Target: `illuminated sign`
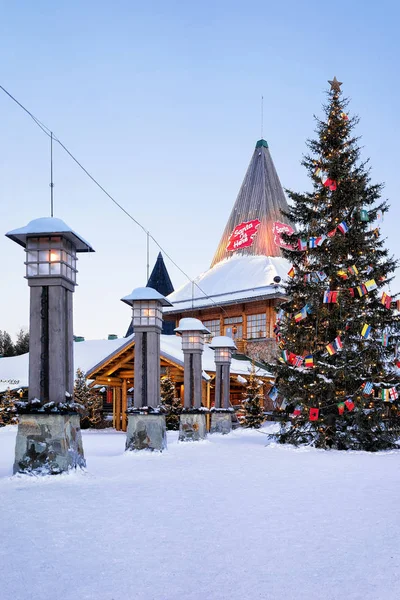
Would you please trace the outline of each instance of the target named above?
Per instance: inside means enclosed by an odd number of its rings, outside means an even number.
[[[289,225],[278,221],[273,223],[272,230],[274,238],[274,243],[278,246],[284,248],[288,250],[294,250],[295,248],[289,244],[283,241],[282,234],[286,234],[290,235],[295,233],[294,229]]]
[[[238,224],[230,235],[226,251],[235,251],[239,249],[251,246],[257,233],[258,228],[261,223],[258,219],[249,221]]]

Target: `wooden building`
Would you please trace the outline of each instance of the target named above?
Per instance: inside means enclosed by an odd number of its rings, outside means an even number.
[[[107,398],[112,408],[113,418],[113,426],[118,430],[126,430],[127,424],[127,418],[126,411],[133,399],[134,377],[135,343],[134,334],[125,340],[127,341],[111,353],[106,355],[96,364],[86,371],[86,378],[91,381],[91,386],[101,386],[107,388]],[[175,335],[161,335],[161,354],[160,359],[162,375],[168,373],[174,381],[177,395],[183,402],[184,360],[181,344],[181,338]],[[234,357],[231,366],[231,405],[240,404],[243,398],[246,383],[251,367],[251,361],[243,357]],[[214,403],[214,385],[215,373],[214,352],[206,345],[204,349],[203,358],[202,402],[205,407],[212,407]],[[273,379],[271,374],[259,365],[256,376],[264,383],[264,393],[270,388]]]
[[[284,296],[280,283],[286,278],[290,266],[281,254],[281,242],[280,233],[291,226],[282,212],[289,208],[266,141],[261,139],[257,143],[238,195],[208,271],[169,295],[168,299],[174,306],[164,309],[164,319],[177,324],[182,317],[191,316],[200,319],[214,335],[228,335],[234,338],[239,352],[258,360],[269,360],[277,350],[273,330],[275,322],[275,307]]]

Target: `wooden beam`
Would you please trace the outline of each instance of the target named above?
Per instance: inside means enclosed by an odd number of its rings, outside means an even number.
[[[125,431],[127,430],[127,413],[126,415],[127,407],[127,381],[125,378],[122,383],[122,430]]]
[[[106,373],[106,377],[112,374],[118,369],[124,365],[131,360],[132,360],[132,357],[129,353],[129,355],[117,361],[114,365],[110,367]]]

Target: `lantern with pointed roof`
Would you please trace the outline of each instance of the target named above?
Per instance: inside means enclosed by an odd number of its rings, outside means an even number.
[[[230,406],[230,367],[232,354],[236,348],[236,346],[232,338],[228,336],[215,336],[212,340],[210,346],[215,352],[216,373],[215,388],[215,408],[217,409],[222,408],[227,410]]]
[[[79,426],[79,414],[71,417],[68,424],[55,422],[56,418],[63,419],[65,410],[72,411],[74,406],[71,402],[74,390],[73,337],[73,294],[76,284],[76,252],[93,252],[91,245],[60,219],[52,217],[33,219],[27,226],[7,232],[6,236],[26,249],[26,276],[30,290],[30,341],[29,364],[29,396],[25,412],[42,413],[38,422],[38,431],[43,431],[42,424],[49,433],[48,437],[54,439],[51,443],[43,438],[43,448],[59,448],[59,453],[43,451],[41,455],[45,464],[44,472],[51,466],[59,472],[84,464],[83,452]],[[27,453],[31,443],[22,416],[18,431],[14,472],[32,469],[32,463]],[[53,418],[46,421],[46,407],[52,411]],[[42,441],[39,432],[36,438],[38,443]],[[31,429],[34,416],[30,422]]]

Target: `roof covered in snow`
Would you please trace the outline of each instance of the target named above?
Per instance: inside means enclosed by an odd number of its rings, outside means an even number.
[[[26,240],[28,236],[43,235],[45,234],[52,235],[62,234],[74,244],[77,252],[83,252],[85,251],[94,252],[92,246],[83,238],[73,230],[61,219],[53,217],[44,217],[31,220],[26,226],[10,231],[5,235],[22,246],[26,248]]]
[[[185,331],[198,331],[206,333],[211,333],[203,324],[201,320],[194,318],[187,317],[189,318],[182,318],[179,322],[179,326],[175,330],[176,332],[181,333]]]
[[[150,287],[140,287],[134,289],[130,294],[120,299],[127,304],[131,306],[134,301],[151,301],[156,300],[163,306],[170,306],[171,304],[165,297],[156,290]]]
[[[129,348],[134,341],[134,335],[127,338],[121,338],[114,340],[91,340],[79,342],[74,342],[74,370],[80,368],[83,372],[88,373],[93,370],[125,347]],[[29,353],[14,357],[0,358],[0,394],[9,388],[15,390],[28,387]],[[161,335],[161,355],[183,367],[184,361],[181,337],[172,335]],[[232,358],[231,372],[240,375],[249,375],[251,368],[251,361]],[[203,370],[209,373],[215,373],[214,352],[206,343],[203,354]],[[257,372],[260,377],[272,377],[271,373],[261,367]]]
[[[284,281],[290,268],[288,261],[282,257],[254,256],[235,255],[220,262],[210,269],[196,278],[194,287],[190,281],[168,296],[168,300],[174,305],[170,308],[163,309],[165,313],[178,312],[192,308],[201,308],[209,306],[230,303],[237,301],[249,300],[255,298],[282,297],[283,290],[279,283],[274,282],[274,278],[279,277]]]

